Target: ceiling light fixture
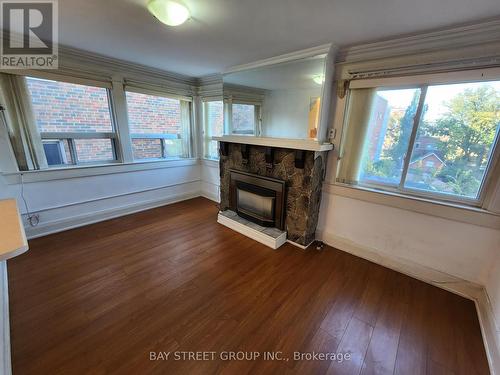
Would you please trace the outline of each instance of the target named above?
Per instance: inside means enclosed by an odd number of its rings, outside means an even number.
[[[324,74],[320,74],[313,76],[313,78],[312,78],[315,83],[319,85],[323,84],[325,80],[325,78]]]
[[[169,0],[150,0],[147,5],[147,8],[151,14],[161,22],[167,25],[172,26],[177,26],[182,24],[190,18],[190,13],[186,6],[175,1]]]

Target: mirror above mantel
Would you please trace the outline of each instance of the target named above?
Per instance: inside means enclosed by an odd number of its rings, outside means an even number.
[[[224,137],[228,141],[238,139],[243,142],[241,137],[261,138],[261,142],[255,138],[249,143],[265,144],[275,139],[279,143],[285,140],[294,144],[303,141],[309,145],[327,143],[327,133],[332,75],[333,75],[333,52],[330,45],[325,45],[229,69],[223,76],[223,94],[225,106],[224,115]]]

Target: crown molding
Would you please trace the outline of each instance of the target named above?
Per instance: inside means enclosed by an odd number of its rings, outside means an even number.
[[[110,82],[115,81],[123,82],[126,79],[140,81],[154,85],[181,89],[188,92],[195,92],[197,87],[198,82],[197,78],[171,72],[102,55],[66,46],[59,45],[58,52],[59,63],[58,64],[58,69],[50,70],[45,69],[41,70],[34,69],[30,70],[10,69],[2,69],[1,71],[14,74],[29,74],[30,72],[51,73],[79,78]]]
[[[65,70],[74,69],[82,71],[89,69],[92,71],[103,72],[109,76],[120,75],[126,76],[129,78],[140,77],[149,78],[155,82],[159,79],[183,85],[188,85],[195,86],[197,82],[196,78],[155,68],[118,59],[65,46],[60,46],[59,50],[60,62],[60,69]]]
[[[197,78],[197,94],[203,99],[214,98],[218,98],[222,99],[223,93],[223,87],[222,74],[213,74]]]
[[[217,84],[222,84],[222,75],[221,73],[217,73],[215,74],[211,74],[196,78],[196,82],[199,87]]]
[[[429,32],[416,34],[375,42],[344,47],[339,50],[336,61],[338,63],[347,63],[371,60],[422,53],[474,46],[479,44],[496,43],[500,43],[500,18],[477,23],[437,30]]]
[[[264,59],[249,63],[235,66],[229,68],[224,71],[223,74],[232,73],[261,67],[281,63],[292,61],[299,59],[316,56],[317,55],[330,53],[331,50],[335,49],[335,46],[329,43],[318,46],[273,57]]]
[[[358,79],[397,76],[404,76],[476,69],[500,67],[500,18],[481,23],[450,28],[421,34],[402,37],[383,41],[348,47],[341,49],[337,57],[335,75],[336,79]]]

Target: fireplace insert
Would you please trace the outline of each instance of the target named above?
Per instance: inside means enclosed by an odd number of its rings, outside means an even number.
[[[275,227],[284,230],[285,190],[285,182],[277,179],[271,178],[234,170],[230,170],[230,209],[236,212],[239,216],[263,226],[270,227]]]

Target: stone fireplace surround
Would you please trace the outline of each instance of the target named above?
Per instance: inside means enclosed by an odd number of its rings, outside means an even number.
[[[300,150],[225,142],[221,142],[219,150],[220,162],[220,192],[221,196],[220,211],[227,211],[230,206],[230,170],[237,170],[262,176],[275,178],[285,181],[286,186],[285,211],[285,229],[287,233],[287,239],[301,246],[308,246],[315,238],[315,232],[317,224],[321,197],[321,191],[325,168],[326,158],[326,151],[316,151]]]

